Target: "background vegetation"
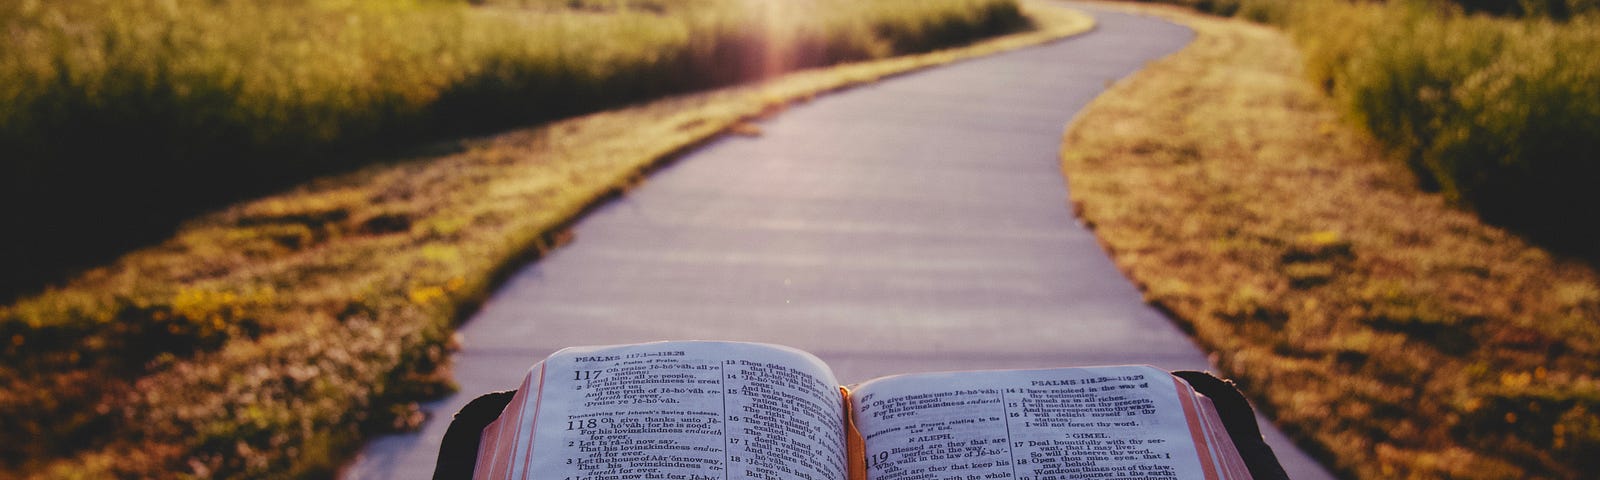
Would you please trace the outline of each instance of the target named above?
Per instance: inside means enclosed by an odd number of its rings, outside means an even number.
[[[131,246],[164,238],[178,219],[319,174],[346,169],[427,140],[552,119],[659,96],[765,78],[794,69],[922,51],[1020,28],[1025,23],[1013,0],[814,0],[775,2],[723,0],[486,0],[473,5],[449,0],[20,0],[0,2],[0,100],[0,180],[0,216],[14,233],[0,241],[7,269],[0,273],[0,296],[27,289],[75,264],[93,264]]]
[[[1586,206],[1600,204],[1600,190],[1591,186],[1600,176],[1600,88],[1600,2],[1589,0],[1397,0],[1382,2],[1255,0],[1172,0],[1208,12],[1265,21],[1286,28],[1306,51],[1307,74],[1337,100],[1348,117],[1361,124],[1415,171],[1422,185],[1474,210],[1493,223],[1509,227],[1562,252],[1600,260],[1600,213]]]
[[[1199,35],[1194,45],[1115,86],[1074,123],[1064,147],[1064,167],[1078,211],[1153,304],[1172,313],[1271,416],[1338,472],[1361,478],[1581,478],[1600,467],[1593,453],[1600,449],[1600,277],[1590,265],[1544,250],[1453,205],[1449,196],[1421,191],[1412,169],[1391,159],[1392,144],[1348,122],[1348,99],[1319,92],[1317,51],[1310,35],[1303,55],[1285,35],[1268,27],[1153,8],[1194,27]],[[1325,4],[1323,34],[1373,35],[1359,22],[1335,15],[1389,15],[1414,12],[1403,6]],[[1574,29],[1538,20],[1528,29]],[[1499,22],[1503,20],[1458,18],[1426,22]]]
[[[313,477],[330,475],[364,434],[412,426],[422,419],[414,400],[449,389],[447,357],[454,321],[486,295],[499,275],[564,240],[561,227],[597,200],[623,191],[654,163],[727,129],[759,132],[741,122],[773,113],[790,101],[903,71],[1054,39],[1088,29],[1093,23],[1079,13],[1024,5],[1022,11],[1034,29],[957,48],[797,73],[762,83],[677,97],[566,119],[479,139],[441,144],[443,153],[387,158],[352,172],[322,178],[189,220],[168,238],[77,276],[65,284],[0,307],[0,478]],[[611,15],[621,5],[639,16],[701,6],[688,1],[574,2],[562,15]],[[915,3],[930,15],[948,8],[1016,8],[1007,2]],[[908,15],[899,1],[853,3],[858,14]],[[498,8],[548,8],[549,2],[505,3]]]

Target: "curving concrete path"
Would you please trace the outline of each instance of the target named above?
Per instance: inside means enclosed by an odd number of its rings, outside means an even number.
[[[461,393],[425,406],[432,416],[419,433],[374,439],[344,473],[351,479],[429,478],[450,414],[479,393],[514,388],[529,365],[562,347],[675,339],[722,339],[779,343],[810,351],[829,363],[843,382],[917,371],[1146,363],[1169,369],[1206,369],[1207,357],[1163,315],[1150,308],[1071,213],[1057,156],[1066,122],[1109,83],[1189,43],[1193,32],[1168,22],[1084,8],[1098,16],[1098,31],[1072,39],[938,68],[819,98],[764,123],[762,136],[722,138],[661,171],[631,194],[599,209],[575,227],[576,242],[515,274],[461,330],[466,342],[454,360]],[[1295,479],[1332,478],[1272,428],[1268,437]]]

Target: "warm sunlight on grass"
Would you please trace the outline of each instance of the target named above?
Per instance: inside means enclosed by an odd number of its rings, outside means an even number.
[[[0,217],[27,234],[1,237],[0,297],[31,286],[28,282],[112,251],[158,240],[177,219],[322,174],[347,170],[432,140],[555,119],[652,98],[757,80],[796,69],[928,51],[1026,27],[1014,0],[811,0],[804,2],[752,2],[737,0],[574,1],[354,0],[11,0],[0,2],[0,79],[0,152]],[[115,237],[97,234],[108,227],[124,233]]]
[[[1390,0],[1382,2],[1351,2],[1336,0],[1161,0],[1224,15],[1235,15],[1284,28],[1305,50],[1308,76],[1325,89],[1345,115],[1361,125],[1414,171],[1421,183],[1497,225],[1508,227],[1558,251],[1600,260],[1600,212],[1573,206],[1600,204],[1600,190],[1592,187],[1600,168],[1600,67],[1600,1],[1584,0],[1495,1],[1491,0]]]
[[[190,220],[170,238],[86,273],[67,284],[0,309],[0,419],[0,447],[11,467],[0,476],[29,474],[55,478],[156,477],[173,475],[265,477],[326,477],[368,432],[412,426],[419,420],[414,401],[450,388],[447,356],[453,323],[487,294],[499,275],[563,241],[562,226],[598,199],[625,192],[652,164],[748,120],[775,112],[788,102],[891,74],[1055,39],[1090,28],[1087,16],[1030,4],[1025,10],[1035,29],[954,49],[787,75],[772,82],[673,98],[447,145],[453,153],[385,161],[352,173],[317,180]],[[540,8],[550,2],[490,2],[495,8]],[[676,4],[675,2],[574,2],[590,6]]]
[[[1066,138],[1064,166],[1076,207],[1151,303],[1173,313],[1272,417],[1337,469],[1360,478],[1575,478],[1595,470],[1600,428],[1600,277],[1587,265],[1560,258],[1449,204],[1442,195],[1421,192],[1403,162],[1393,162],[1376,141],[1341,119],[1335,104],[1318,92],[1302,71],[1303,58],[1287,36],[1267,27],[1159,9],[1200,32],[1195,44],[1116,86],[1074,123]]]

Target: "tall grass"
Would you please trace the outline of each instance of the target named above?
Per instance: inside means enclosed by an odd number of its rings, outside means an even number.
[[[1455,1],[1401,0],[1370,2],[1259,0],[1173,0],[1210,13],[1241,16],[1287,27],[1307,52],[1307,73],[1344,107],[1348,115],[1393,149],[1429,188],[1436,189],[1460,205],[1474,209],[1489,221],[1518,230],[1553,248],[1593,259],[1600,259],[1600,213],[1587,206],[1600,204],[1600,189],[1593,188],[1600,175],[1600,61],[1600,4],[1589,0]]]
[[[739,2],[714,0],[666,2],[560,2],[577,8],[554,8],[554,2],[500,2],[475,9],[452,2],[420,0],[289,0],[266,2],[235,0],[78,0],[63,2],[24,1],[0,3],[0,16],[9,38],[0,58],[6,102],[0,109],[0,140],[26,154],[10,165],[41,168],[46,159],[98,148],[110,134],[144,148],[116,147],[115,151],[148,154],[140,169],[176,154],[193,163],[219,163],[195,154],[304,152],[332,146],[391,141],[393,134],[499,126],[506,121],[536,120],[672,92],[756,79],[792,69],[933,49],[1020,26],[1016,3],[1004,0]],[[250,155],[248,167],[276,173],[302,161],[327,161],[321,158]]]
[[[106,227],[106,212],[143,214],[162,205],[195,204],[359,162],[391,144],[411,144],[432,136],[545,119],[664,94],[765,78],[798,68],[935,48],[1022,26],[1018,5],[1008,0],[737,2],[719,0],[491,1],[483,5],[416,0],[81,0],[74,2],[0,2],[0,73],[1,109],[8,242],[31,239],[36,249],[5,249],[21,258],[61,248],[39,226],[69,209],[23,201],[80,200],[86,230],[105,237],[126,234]],[[668,105],[618,120],[578,120],[534,141],[540,148],[468,150],[431,164],[408,161],[312,186],[192,221],[176,237],[78,277],[71,285],[0,307],[0,478],[18,470],[50,476],[147,476],[178,470],[197,476],[289,477],[325,475],[363,432],[413,424],[417,415],[402,402],[443,387],[448,372],[440,368],[455,314],[486,293],[495,272],[544,242],[545,231],[611,183],[620,165],[655,157],[717,128],[711,120],[678,124]],[[627,137],[639,129],[650,132],[663,145],[630,145]]]
[[[1574,15],[1600,10],[1600,1],[1592,0],[1437,0],[1462,8],[1464,12],[1473,13],[1481,12],[1497,15],[1534,16],[1564,19]]]
[[[1600,189],[1593,188],[1600,175],[1600,71],[1600,14],[1588,14],[1562,23],[1538,17],[1520,20],[1438,13],[1412,5],[1323,7],[1322,21],[1300,21],[1293,28],[1309,49],[1310,71],[1358,122],[1395,149],[1426,182],[1459,203],[1473,208],[1489,220],[1524,232],[1548,245],[1590,257],[1600,254],[1600,213],[1581,206],[1600,205]]]
[[[730,0],[492,1],[480,6],[442,0],[19,0],[0,2],[0,79],[0,150],[7,157],[0,169],[4,220],[22,235],[6,235],[7,283],[22,286],[57,267],[103,246],[108,225],[127,236],[161,238],[174,220],[225,201],[368,161],[374,152],[389,152],[438,138],[551,119],[653,97],[759,79],[796,69],[933,49],[1020,27],[1023,21],[1014,0],[856,1],[741,2]]]

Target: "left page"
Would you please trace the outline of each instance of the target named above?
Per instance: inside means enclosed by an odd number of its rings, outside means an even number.
[[[498,438],[497,447],[485,442],[479,456],[496,455],[499,460],[481,460],[479,464],[508,465],[505,469],[490,468],[480,473],[499,473],[489,478],[583,480],[663,479],[703,480],[740,479],[786,479],[845,480],[844,400],[834,376],[820,360],[796,349],[772,345],[728,342],[661,342],[635,345],[569,348],[556,353],[536,368],[525,385],[537,391],[522,404],[513,401],[496,424],[485,430],[484,436]],[[526,431],[508,436],[527,439],[504,441],[514,422],[528,425]]]

